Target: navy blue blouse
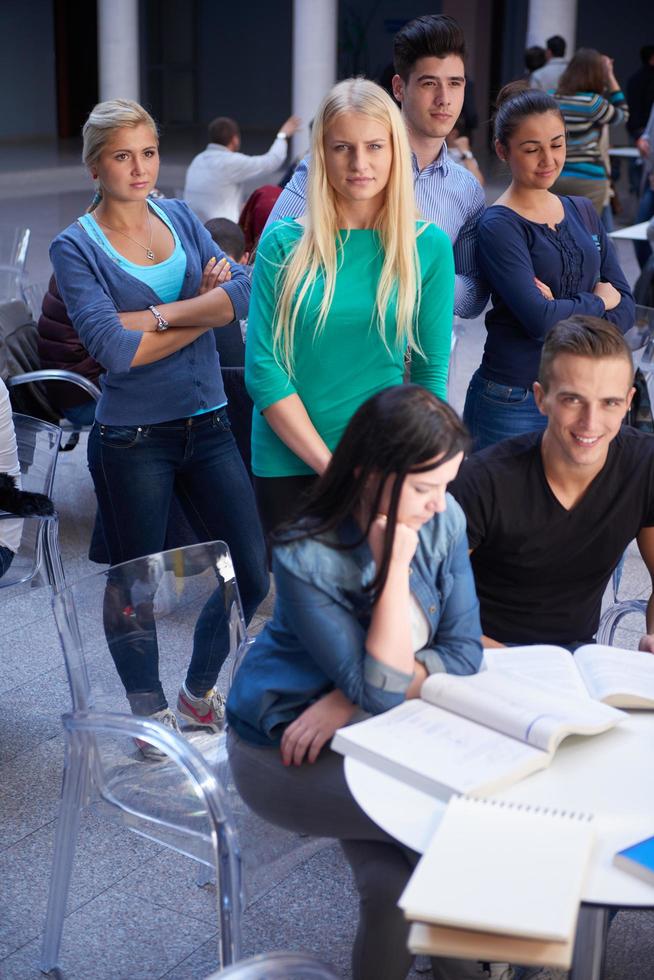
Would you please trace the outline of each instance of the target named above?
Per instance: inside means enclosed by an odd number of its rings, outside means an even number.
[[[488,333],[481,368],[484,377],[502,384],[529,387],[537,377],[542,344],[547,333],[556,322],[576,314],[594,315],[611,321],[624,333],[633,325],[635,308],[632,293],[619,265],[613,246],[590,203],[584,197],[560,197],[565,211],[562,221],[554,228],[531,221],[502,205],[494,205],[486,210],[478,225],[479,261],[481,270],[491,287],[492,308],[486,315],[485,322]],[[613,310],[606,312],[603,302],[591,292],[599,280],[610,282],[622,295],[621,303]],[[554,300],[546,300],[535,285],[534,276],[550,287]]]

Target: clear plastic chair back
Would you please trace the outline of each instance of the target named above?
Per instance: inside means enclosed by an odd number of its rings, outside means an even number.
[[[23,519],[0,513],[0,521],[9,523],[15,528],[20,529],[20,544],[9,570],[0,580],[0,589],[30,581],[42,572],[42,578],[57,589],[63,586],[63,573],[58,548],[57,517]],[[21,489],[51,496],[52,492],[62,430],[57,426],[32,417],[15,413],[13,417],[21,475]]]
[[[238,954],[238,919],[245,902],[262,894],[324,844],[268,825],[246,807],[233,785],[227,756],[225,730],[211,731],[191,726],[180,717],[184,738],[146,716],[153,663],[168,705],[174,710],[190,663],[209,649],[229,650],[216,686],[225,693],[234,667],[249,645],[229,549],[224,542],[210,542],[155,554],[104,570],[63,589],[53,600],[55,618],[64,654],[74,709],[64,720],[69,745],[48,918],[55,923],[50,930],[43,962],[50,968],[56,961],[61,924],[56,922],[73,861],[74,831],[66,826],[82,807],[91,807],[119,821],[134,832],[195,859],[216,874],[220,887],[219,906],[223,920],[226,908],[231,909],[229,929],[222,921],[223,962],[232,962]],[[136,739],[155,745],[162,755],[158,762],[144,756],[135,743]],[[141,694],[131,681],[129,703],[121,677],[144,677]],[[147,662],[150,675],[141,671]]]

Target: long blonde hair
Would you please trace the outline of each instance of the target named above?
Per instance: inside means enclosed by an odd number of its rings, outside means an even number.
[[[82,161],[88,169],[98,160],[106,143],[116,129],[125,127],[134,128],[144,124],[151,128],[158,143],[158,130],[155,121],[143,106],[131,100],[115,99],[99,103],[91,111],[82,129],[83,144]],[[93,211],[103,198],[98,184],[93,201],[88,210]]]
[[[288,260],[280,270],[281,288],[273,322],[273,349],[277,362],[292,376],[294,367],[293,348],[299,310],[304,299],[310,295],[321,273],[324,280],[324,291],[315,328],[316,336],[323,329],[333,298],[336,278],[344,240],[340,238],[336,195],[327,178],[324,143],[326,132],[338,116],[346,112],[360,113],[382,124],[390,135],[393,154],[385,201],[375,224],[384,256],[370,323],[375,322],[386,347],[385,318],[391,300],[396,296],[396,340],[398,345],[409,346],[421,354],[415,331],[416,317],[420,302],[421,286],[416,239],[416,209],[413,186],[410,148],[400,111],[384,90],[373,82],[359,77],[339,82],[324,99],[314,120],[307,192],[307,207],[304,231]]]

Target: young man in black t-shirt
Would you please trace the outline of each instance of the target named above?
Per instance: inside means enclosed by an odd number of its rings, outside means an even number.
[[[588,316],[575,316],[554,326],[545,342],[534,396],[539,409],[548,419],[547,431],[507,439],[467,458],[450,490],[466,513],[471,557],[479,597],[485,646],[539,642],[574,646],[591,641],[598,627],[603,592],[626,546],[635,538],[654,582],[654,436],[621,425],[634,393],[632,356],[620,332],[608,321]],[[649,599],[646,630],[639,647],[654,653],[654,600]]]

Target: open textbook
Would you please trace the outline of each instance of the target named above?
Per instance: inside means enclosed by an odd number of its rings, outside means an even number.
[[[454,793],[479,795],[495,792],[547,766],[561,741],[570,734],[595,735],[610,729],[625,717],[623,712],[588,698],[562,695],[551,686],[539,684],[519,674],[501,670],[489,670],[470,676],[432,674],[422,686],[420,699],[409,700],[387,712],[338,730],[332,741],[332,748],[344,755],[353,757],[442,799],[447,799]]]
[[[592,819],[587,814],[495,801],[457,797],[452,799],[430,843],[398,902],[406,917],[414,922],[408,943],[413,952],[496,961],[569,968],[582,891],[594,838]]]
[[[488,670],[517,672],[534,681],[554,687],[562,694],[584,698],[591,698],[619,708],[654,708],[654,654],[600,645],[587,645],[579,648],[573,655],[562,647],[546,645],[485,649],[484,660]]]

